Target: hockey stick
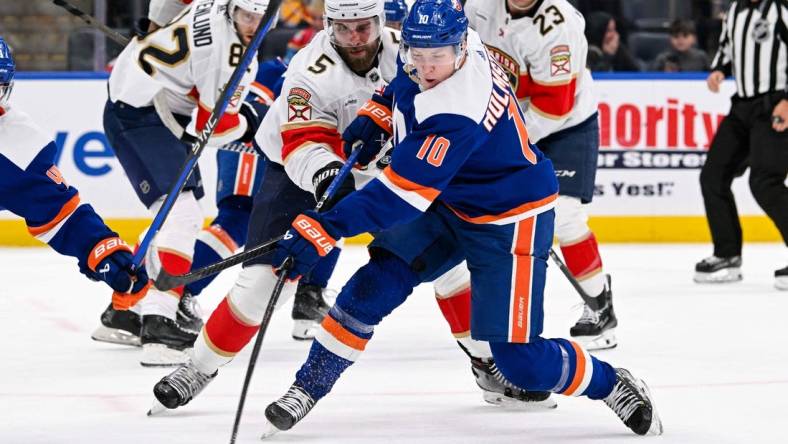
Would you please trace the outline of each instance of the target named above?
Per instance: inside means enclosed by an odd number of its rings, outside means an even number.
[[[217,262],[182,275],[172,275],[161,268],[158,275],[154,281],[154,286],[161,291],[167,291],[180,286],[192,283],[236,265],[265,254],[273,250],[277,242],[281,240],[284,236],[279,236],[261,244],[256,246],[248,250],[235,254]]]
[[[289,257],[282,266],[276,283],[267,306],[254,343],[241,392],[237,408],[230,440],[230,444],[235,444],[242,414],[248,390],[261,347],[264,336],[281,292],[283,288],[287,273],[292,265],[292,261]]]
[[[563,261],[558,255],[552,247],[549,252],[550,256],[568,280],[573,287],[578,293],[587,305],[590,301],[595,299],[593,297],[589,296],[581,286],[575,277],[573,276],[568,268]]]
[[[265,254],[272,250],[277,242],[282,239],[282,235],[242,252],[228,257],[220,261],[182,275],[172,275],[161,267],[158,275],[154,281],[154,286],[161,291],[165,291],[197,281],[203,278],[220,272],[230,267]],[[317,204],[314,210],[319,211],[328,199],[334,195],[336,190],[350,172],[361,150],[353,151]]]
[[[53,0],[54,4],[65,9],[65,10],[84,21],[88,25],[103,32],[106,36],[120,45],[125,47],[129,43],[129,39],[108,27],[102,23],[99,22],[90,15],[85,13],[76,7],[63,0]]]
[[[153,238],[159,231],[197,163],[198,158],[206,145],[218,122],[219,118],[224,112],[242,77],[251,63],[263,38],[272,25],[277,13],[281,0],[271,0],[260,22],[250,43],[245,50],[241,60],[223,89],[220,97],[197,138],[191,145],[190,152],[179,172],[176,179],[168,193],[161,208],[155,217],[139,246],[134,256],[132,265],[135,269],[139,267]]]

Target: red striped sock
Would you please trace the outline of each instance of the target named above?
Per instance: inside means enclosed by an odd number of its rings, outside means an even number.
[[[218,353],[227,356],[231,356],[236,354],[248,343],[258,330],[259,325],[250,326],[240,321],[232,311],[226,297],[213,312],[209,318],[205,325],[205,334],[210,343],[216,348]]]
[[[448,323],[453,334],[464,333],[470,331],[470,316],[471,294],[471,289],[468,288],[450,297],[443,299],[437,298],[438,305],[444,317]]]
[[[600,256],[596,239],[593,233],[589,232],[587,236],[580,241],[565,245],[560,246],[566,264],[572,275],[579,279],[581,279],[602,270],[602,261]]]

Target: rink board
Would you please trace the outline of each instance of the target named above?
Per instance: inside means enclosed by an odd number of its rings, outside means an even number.
[[[727,81],[721,94],[713,95],[706,90],[702,75],[608,75],[600,76],[595,86],[600,103],[600,154],[594,201],[589,207],[592,226],[601,242],[621,242],[708,241],[709,235],[705,220],[698,178],[711,139],[720,121],[729,108],[729,97],[735,85]],[[57,163],[67,181],[78,188],[83,201],[91,203],[114,229],[130,240],[136,237],[150,217],[138,201],[108,143],[102,129],[102,112],[106,98],[106,75],[102,73],[20,73],[14,89],[13,105],[30,114],[37,123],[52,136],[59,148]],[[734,182],[734,191],[744,226],[745,238],[750,241],[779,241],[779,234],[749,193],[746,175]],[[0,245],[35,245],[21,221],[7,211],[0,211]],[[213,196],[216,179],[215,154],[208,148],[199,161],[208,197],[201,201],[207,219],[216,213]]]

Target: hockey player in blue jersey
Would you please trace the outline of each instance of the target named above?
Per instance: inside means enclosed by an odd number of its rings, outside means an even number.
[[[407,15],[408,11],[408,7],[404,0],[386,0],[384,6],[386,17],[386,26],[399,30],[403,21]]]
[[[61,254],[77,258],[80,271],[92,280],[103,281],[114,290],[112,298],[113,304],[117,309],[127,310],[145,295],[150,283],[144,267],[133,271],[131,249],[103,221],[89,204],[81,203],[77,189],[67,183],[54,163],[57,146],[32,120],[28,115],[11,106],[8,102],[12,90],[15,71],[15,65],[9,47],[0,36],[0,210],[6,209],[25,219],[29,233]]]
[[[293,427],[328,393],[343,371],[359,357],[381,319],[400,305],[419,283],[466,259],[472,281],[471,334],[474,339],[489,341],[497,367],[508,380],[521,388],[603,400],[635,434],[661,434],[662,427],[646,384],[626,371],[590,356],[580,345],[570,340],[542,338],[544,287],[548,253],[553,239],[554,209],[558,185],[551,162],[529,141],[522,114],[504,72],[488,54],[475,32],[468,30],[466,18],[459,0],[417,0],[403,25],[400,71],[383,96],[372,96],[379,106],[391,105],[395,145],[390,166],[380,176],[324,213],[308,212],[298,215],[273,256],[290,279],[306,273],[319,258],[331,251],[337,239],[367,231],[381,232],[392,240],[371,251],[371,261],[352,276],[322,324],[308,356],[287,393],[266,408],[267,435]],[[376,140],[373,121],[356,134],[344,133],[345,142]]]

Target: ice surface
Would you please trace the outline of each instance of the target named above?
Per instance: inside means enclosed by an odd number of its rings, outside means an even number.
[[[781,425],[788,410],[788,351],[784,318],[788,315],[788,293],[774,290],[772,273],[788,260],[783,244],[746,244],[742,283],[700,286],[692,282],[693,264],[710,253],[710,245],[602,245],[605,269],[613,275],[614,302],[619,321],[619,348],[595,354],[648,381],[666,429],[659,442],[718,443],[787,442]],[[110,297],[103,284],[90,282],[77,272],[75,262],[46,249],[0,249],[0,345],[0,443],[96,443],[129,444],[227,443],[250,351],[247,347],[194,402],[183,408],[152,419],[144,416],[152,401],[152,385],[169,370],[141,368],[138,349],[95,343],[89,337]],[[455,345],[427,284],[423,286],[397,311],[382,323],[359,362],[349,369],[333,390],[294,430],[274,436],[269,442],[346,443],[398,442],[433,443],[647,442],[631,433],[602,402],[558,396],[558,409],[547,412],[518,412],[484,404],[472,378],[467,359]],[[290,339],[289,306],[276,314],[265,341],[247,401],[238,442],[258,442],[265,406],[287,390],[310,345]],[[581,312],[579,300],[556,267],[550,266],[546,300],[545,335],[564,337]],[[367,257],[361,247],[348,247],[331,285],[338,288]],[[237,271],[231,269],[199,297],[209,312],[227,292]]]

